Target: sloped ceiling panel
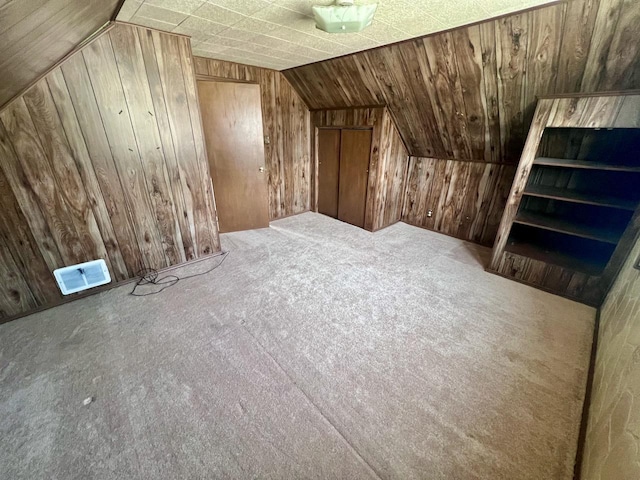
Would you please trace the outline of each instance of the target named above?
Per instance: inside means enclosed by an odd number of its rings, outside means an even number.
[[[636,0],[571,0],[565,3],[553,5],[450,31],[284,71],[285,76],[301,95],[311,109],[336,108],[376,104],[388,104],[411,155],[433,158],[513,163],[518,161],[538,96],[562,93],[640,89],[640,50],[638,40],[640,20],[640,3]]]
[[[68,53],[112,18],[121,0],[0,0],[0,70],[2,77],[0,84],[0,108],[59,61]]]

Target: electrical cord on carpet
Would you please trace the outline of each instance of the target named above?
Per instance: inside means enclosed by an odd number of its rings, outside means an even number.
[[[182,277],[179,277],[175,275],[167,275],[159,278],[159,274],[157,270],[150,268],[143,269],[137,272],[136,276],[140,277],[129,295],[140,297],[154,295],[158,294],[171,287],[177,284],[180,280],[184,280],[196,277],[207,275],[222,265],[230,252],[226,251],[214,256],[217,257],[221,257],[221,260],[214,266],[206,271]],[[136,293],[137,289],[145,285],[152,285],[161,286],[160,290],[144,293]]]

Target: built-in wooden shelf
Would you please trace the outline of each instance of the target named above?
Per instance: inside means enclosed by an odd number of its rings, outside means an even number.
[[[525,211],[520,211],[516,217],[514,223],[525,225],[584,238],[613,244],[617,244],[622,232],[614,231],[608,228],[603,228],[596,226],[573,223],[563,219],[553,217],[538,213]]]
[[[612,196],[584,193],[569,189],[549,186],[537,185],[526,186],[524,194],[530,196],[545,198],[583,204],[593,205],[621,209],[631,211],[635,210],[639,202]]]
[[[640,173],[640,166],[619,165],[586,160],[579,160],[555,158],[543,157],[539,157],[534,160],[533,164],[537,165],[574,168],[579,169],[586,169],[612,171]]]
[[[596,276],[600,275],[608,262],[576,257],[575,252],[571,254],[562,253],[558,251],[553,251],[537,245],[519,242],[509,241],[505,247],[505,251],[518,255],[558,266],[574,271]]]

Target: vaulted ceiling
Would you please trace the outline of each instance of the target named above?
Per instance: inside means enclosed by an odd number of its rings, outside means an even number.
[[[538,97],[556,93],[587,92],[640,89],[640,46],[638,39],[640,20],[640,0],[570,0],[565,2],[438,34],[289,70],[283,72],[311,109],[318,109],[377,104],[387,104],[411,155],[447,159],[514,163],[518,161]]]
[[[553,2],[549,0],[356,0],[356,4],[377,3],[378,7],[373,24],[360,33],[344,34],[329,34],[315,28],[311,7],[315,5],[331,5],[335,0],[126,0],[117,19],[167,31],[191,35],[194,55],[281,70],[364,50],[463,25],[530,7]]]
[[[0,107],[27,87],[88,37],[95,32],[115,15],[120,0],[0,0],[0,70],[2,77],[0,83]]]

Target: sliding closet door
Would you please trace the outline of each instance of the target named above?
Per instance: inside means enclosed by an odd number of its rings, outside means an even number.
[[[341,137],[338,212],[338,219],[359,227],[364,228],[366,199],[370,153],[372,138],[372,130],[343,129]]]
[[[338,216],[339,176],[340,168],[340,141],[341,133],[339,129],[318,129],[318,179],[319,183],[318,190],[318,212],[335,218],[339,217]]]

